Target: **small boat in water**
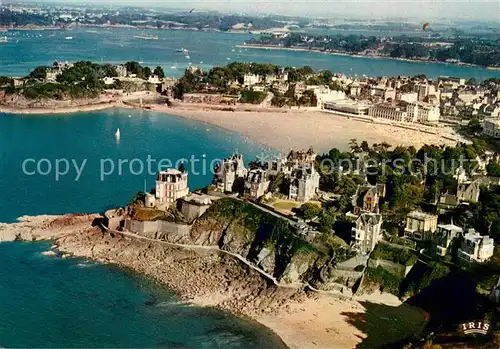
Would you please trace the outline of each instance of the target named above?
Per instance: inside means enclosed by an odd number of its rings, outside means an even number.
[[[69,37],[65,37],[65,40],[71,40],[74,38],[71,36],[67,36]]]
[[[7,36],[2,36],[4,37],[0,37],[0,43],[7,43],[8,41],[8,40]]]
[[[121,136],[120,129],[118,128],[115,134],[115,138],[118,140],[119,140]]]
[[[133,37],[146,40],[158,40],[159,38],[159,37],[155,35],[151,35],[141,34],[140,35],[136,35]]]

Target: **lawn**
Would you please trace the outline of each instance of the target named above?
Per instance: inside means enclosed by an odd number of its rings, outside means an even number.
[[[277,209],[275,210],[286,211],[290,211],[294,208],[296,208],[300,206],[300,204],[296,202],[292,201],[278,201],[273,204],[273,208]]]

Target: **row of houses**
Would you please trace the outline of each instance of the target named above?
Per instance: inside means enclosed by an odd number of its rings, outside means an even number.
[[[317,154],[311,148],[307,151],[297,151],[291,150],[287,157],[270,160],[265,163],[260,163],[258,167],[251,169],[246,169],[242,154],[236,154],[224,159],[216,166],[213,184],[218,191],[227,193],[236,192],[242,193],[249,198],[256,200],[265,195],[269,190],[271,180],[279,175],[288,182],[287,195],[289,200],[301,202],[305,202],[309,201],[315,197],[318,189],[320,176],[313,165]]]
[[[494,240],[488,236],[482,236],[473,229],[469,229],[466,233],[462,228],[457,226],[452,223],[448,224],[438,224],[438,216],[420,211],[413,211],[406,217],[406,226],[404,231],[405,237],[418,241],[434,241],[436,244],[435,254],[440,257],[446,256],[453,241],[460,238],[462,239],[460,246],[457,253],[457,257],[468,262],[482,262],[486,261],[494,255]]]

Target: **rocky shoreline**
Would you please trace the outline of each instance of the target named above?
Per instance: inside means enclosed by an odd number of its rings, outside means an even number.
[[[367,336],[347,318],[345,314],[357,314],[362,317],[365,312],[365,307],[356,301],[325,295],[310,293],[301,289],[278,287],[251,268],[232,256],[220,251],[177,247],[162,243],[138,239],[115,232],[104,232],[92,223],[100,215],[71,214],[62,216],[21,217],[19,223],[7,224],[0,224],[0,241],[31,241],[52,240],[56,249],[65,256],[83,257],[104,263],[113,263],[142,274],[172,289],[184,300],[200,306],[214,306],[228,311],[238,316],[254,320],[268,327],[283,340],[289,348],[319,348],[354,347]]]

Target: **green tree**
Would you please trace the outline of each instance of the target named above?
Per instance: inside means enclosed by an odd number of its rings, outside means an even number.
[[[322,211],[321,207],[319,205],[312,203],[305,203],[300,207],[299,212],[300,216],[307,220],[313,219],[315,217],[319,215]]]
[[[322,232],[326,233],[331,232],[336,222],[337,218],[337,212],[333,212],[332,210],[324,210],[319,217],[318,223],[319,225],[319,230]]]
[[[496,177],[500,177],[500,164],[497,162],[490,162],[487,166],[487,175],[489,176]]]
[[[36,68],[29,74],[29,78],[37,79],[41,80],[45,80],[47,76],[47,72],[50,68],[45,66],[41,66]]]
[[[143,70],[143,75],[142,77],[146,79],[148,79],[151,75],[152,77],[152,72],[150,68],[148,67],[144,67]]]
[[[468,126],[468,128],[473,132],[480,132],[482,129],[481,123],[478,118],[473,118],[469,121]]]
[[[369,152],[370,150],[370,148],[368,142],[364,140],[363,142],[362,140],[361,146],[361,150],[362,148],[363,152]]]
[[[157,66],[154,70],[154,75],[158,76],[160,78],[165,78],[165,74],[163,68],[161,66]]]

